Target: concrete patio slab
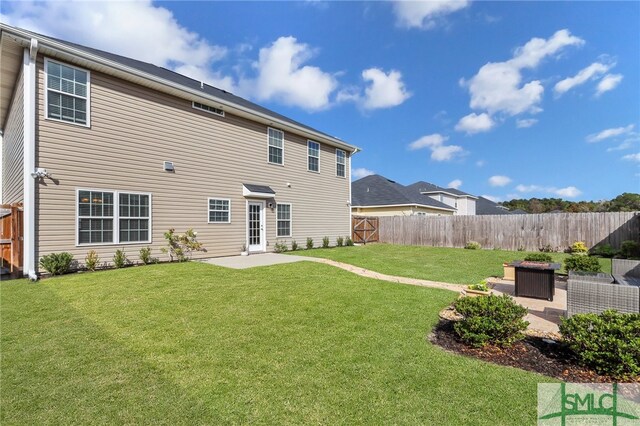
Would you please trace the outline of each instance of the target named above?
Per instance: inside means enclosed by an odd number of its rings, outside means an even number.
[[[243,269],[281,264],[291,263],[311,260],[307,257],[288,255],[273,253],[263,253],[259,254],[254,254],[247,256],[232,256],[206,259],[198,260],[202,262],[224,267],[235,269]]]

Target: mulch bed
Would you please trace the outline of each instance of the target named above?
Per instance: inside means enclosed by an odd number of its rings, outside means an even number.
[[[535,372],[567,382],[589,383],[593,382],[608,383],[615,381],[612,377],[601,375],[590,369],[580,366],[572,352],[559,343],[550,343],[538,337],[528,336],[524,339],[507,348],[502,348],[490,345],[480,348],[474,348],[467,345],[459,339],[453,328],[454,321],[442,319],[429,337],[431,342],[449,351],[483,360],[497,364],[509,366]],[[640,383],[640,376],[631,382]]]

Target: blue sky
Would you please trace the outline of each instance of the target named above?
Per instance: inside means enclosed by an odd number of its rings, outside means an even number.
[[[404,184],[424,180],[501,200],[514,198],[551,197],[594,200],[609,198],[623,192],[640,192],[640,2],[498,2],[457,0],[434,2],[155,2],[3,3],[1,21],[151,62],[212,83],[363,148],[352,161],[355,174],[375,172]]]

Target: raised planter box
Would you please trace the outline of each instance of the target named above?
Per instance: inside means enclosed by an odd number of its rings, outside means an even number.
[[[504,263],[503,266],[503,279],[507,281],[515,281],[515,267],[510,265],[511,264]]]

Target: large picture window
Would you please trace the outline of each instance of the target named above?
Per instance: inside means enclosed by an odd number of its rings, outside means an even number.
[[[224,199],[209,198],[208,202],[209,204],[209,223],[230,223],[230,200]]]
[[[91,190],[77,190],[77,220],[78,226],[77,245],[109,244],[151,242],[151,204],[150,194],[111,191]]]
[[[284,136],[282,131],[270,128],[268,128],[268,163],[283,165],[284,163]]]
[[[338,149],[336,149],[336,175],[339,177],[346,177],[346,155],[345,151]]]
[[[46,83],[47,89],[46,94],[47,118],[67,122],[88,126],[89,120],[88,104],[89,100],[89,72],[46,59],[45,63],[46,69]]]
[[[291,204],[277,204],[277,237],[291,237],[291,217],[292,219],[291,210]]]
[[[308,170],[310,171],[319,172],[319,165],[320,145],[318,142],[308,141]]]

